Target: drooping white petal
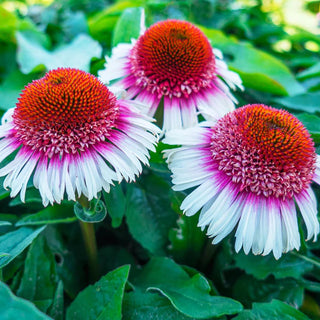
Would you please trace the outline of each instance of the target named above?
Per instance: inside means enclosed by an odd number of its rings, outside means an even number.
[[[317,204],[315,196],[310,186],[309,187],[309,188],[303,191],[298,195],[294,196],[297,203],[305,223],[307,228],[307,240],[311,239],[313,237],[315,241],[319,232],[319,222],[317,218]]]

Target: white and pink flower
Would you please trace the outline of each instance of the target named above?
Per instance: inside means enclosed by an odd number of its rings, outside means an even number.
[[[152,119],[142,113],[137,107],[138,103],[125,100],[117,100],[116,96],[101,82],[94,76],[81,70],[66,68],[60,68],[48,72],[43,78],[34,81],[24,88],[15,108],[9,110],[3,117],[0,129],[0,159],[1,165],[0,176],[5,176],[4,183],[4,188],[10,188],[12,198],[19,193],[23,202],[28,182],[32,178],[34,186],[39,189],[44,206],[54,202],[60,203],[66,194],[69,200],[75,200],[82,195],[91,200],[103,189],[108,191],[113,182],[123,180],[132,181],[142,171],[142,164],[148,164],[149,150],[155,150],[159,129],[151,123]]]
[[[312,180],[320,185],[320,156],[315,153],[314,144],[308,132],[299,120],[286,111],[258,104],[245,106],[229,113],[214,123],[204,122],[198,127],[168,132],[163,142],[173,145],[181,145],[181,147],[168,150],[165,153],[169,167],[172,172],[173,189],[178,191],[196,188],[182,201],[181,208],[189,217],[200,211],[198,226],[203,229],[207,228],[208,237],[213,237],[213,244],[218,243],[236,228],[235,249],[238,253],[242,246],[246,255],[251,249],[254,254],[268,255],[272,250],[276,260],[285,252],[300,248],[300,237],[298,227],[296,206],[298,207],[306,226],[307,238],[316,240],[319,230],[316,198],[311,188]]]
[[[238,87],[242,89],[241,79],[236,73],[229,70],[226,64],[222,59],[221,51],[212,48],[207,38],[201,30],[189,22],[176,20],[166,20],[155,24],[145,31],[138,39],[131,44],[119,44],[113,49],[111,58],[106,57],[105,69],[99,72],[99,77],[103,82],[109,84],[112,80],[117,80],[114,84],[127,90],[127,98],[136,100],[149,106],[148,114],[153,117],[163,99],[163,131],[194,126],[198,121],[198,112],[205,117],[219,118],[228,112],[233,110],[236,100],[231,93],[229,87],[234,90]]]

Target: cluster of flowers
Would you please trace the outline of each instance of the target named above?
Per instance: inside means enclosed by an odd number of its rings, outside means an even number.
[[[120,44],[113,49],[111,58],[106,57],[106,68],[99,73],[99,78],[80,70],[68,68],[61,68],[49,71],[43,78],[34,81],[25,87],[16,106],[4,115],[0,129],[0,176],[4,177],[4,188],[10,188],[12,198],[19,193],[23,202],[28,184],[32,180],[35,187],[39,189],[44,205],[61,202],[66,195],[69,200],[76,200],[82,195],[91,201],[103,189],[108,192],[112,184],[122,180],[131,181],[142,172],[142,164],[148,164],[149,151],[154,151],[159,137],[164,137],[163,142],[175,146],[164,153],[171,171],[174,190],[191,190],[180,206],[188,217],[200,211],[199,226],[217,243],[223,239],[236,227],[235,249],[265,255],[272,252],[277,259],[285,252],[300,248],[300,237],[298,229],[296,205],[301,213],[307,229],[307,239],[316,239],[319,229],[316,198],[310,186],[313,180],[320,185],[320,157],[315,152],[314,144],[308,132],[294,116],[285,111],[259,104],[248,105],[235,109],[236,100],[229,89],[243,89],[240,77],[234,72],[229,70],[219,50],[213,49],[203,32],[189,22],[169,20],[157,23],[142,33],[138,39],[130,44]],[[159,124],[162,129],[152,123],[155,115]],[[117,97],[116,91],[121,93],[122,98]]]

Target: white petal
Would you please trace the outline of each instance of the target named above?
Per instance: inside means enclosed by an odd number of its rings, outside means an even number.
[[[207,145],[211,136],[211,130],[210,128],[200,127],[194,127],[190,128],[177,130],[179,129],[177,129],[167,132],[165,137],[163,140],[164,143],[172,145],[181,145],[194,146]]]
[[[296,213],[295,204],[293,200],[289,200],[285,202],[281,200],[280,206],[281,204],[281,215],[283,223],[284,231],[282,231],[286,233],[286,241],[284,244],[284,252],[287,252],[295,248],[295,249],[299,250],[300,244],[300,237],[298,228],[297,217]]]
[[[317,218],[317,202],[314,194],[310,186],[309,187],[309,188],[298,195],[295,198],[307,228],[307,240],[311,239],[313,235],[315,241],[319,232],[319,222]]]
[[[48,183],[48,176],[47,165],[48,159],[44,158],[39,161],[39,162],[35,171],[33,179],[33,183],[35,187],[39,189],[40,194],[44,205],[45,207],[50,201],[51,205],[54,201],[54,199],[51,190]]]
[[[278,221],[276,215],[280,214],[279,210],[275,205],[274,201],[269,201],[267,205],[267,210],[268,208],[267,215],[267,224],[268,232],[264,248],[263,255],[267,255],[268,254],[273,250],[276,244],[275,241],[276,243],[277,221]]]
[[[185,198],[181,205],[181,209],[185,212],[187,216],[189,216],[193,215],[201,209],[204,204],[216,195],[219,190],[219,188],[215,182],[211,179],[209,180],[208,180],[197,188]]]
[[[235,249],[237,253],[243,245],[243,247],[245,254],[248,254],[252,246],[253,241],[254,237],[254,233],[256,229],[257,222],[256,222],[258,218],[256,208],[254,196],[250,197],[250,195],[245,201],[243,207],[242,212],[235,236],[236,236]]]

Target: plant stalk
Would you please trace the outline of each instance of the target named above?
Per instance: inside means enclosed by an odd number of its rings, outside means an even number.
[[[80,225],[83,239],[88,260],[88,264],[89,270],[90,280],[94,281],[98,280],[99,274],[99,268],[97,248],[95,232],[93,223],[90,223],[79,220]],[[86,198],[82,196],[78,199],[78,201],[84,208],[88,208],[90,207],[90,203],[87,198]]]

